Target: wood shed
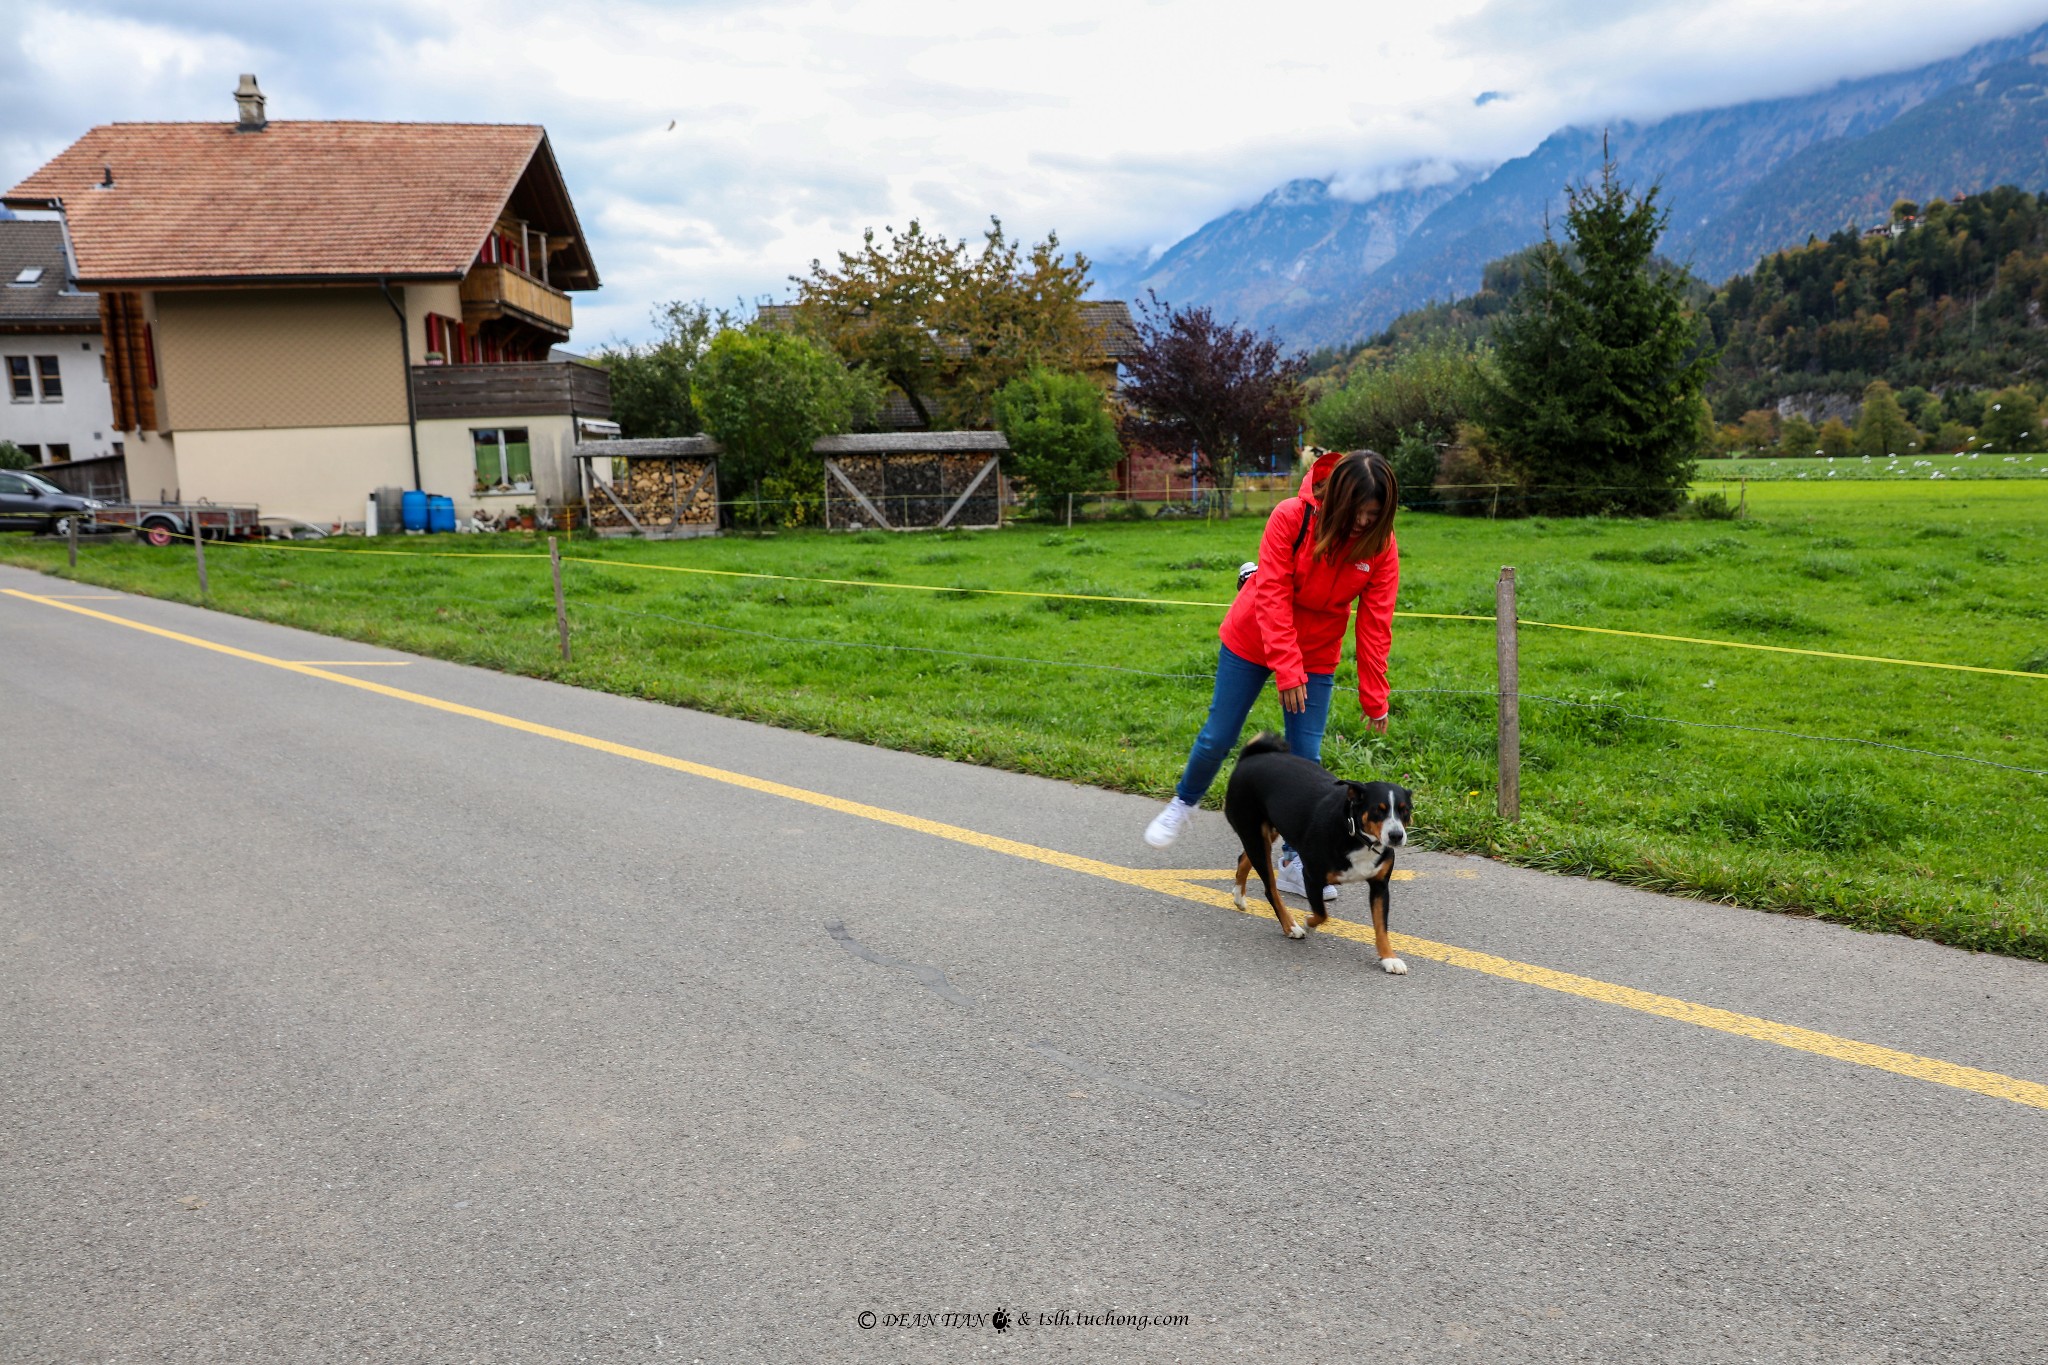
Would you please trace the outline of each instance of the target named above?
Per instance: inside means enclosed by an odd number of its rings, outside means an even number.
[[[590,526],[600,535],[676,539],[716,533],[719,527],[717,464],[719,445],[709,437],[697,437],[602,441],[580,444],[573,451]]]
[[[1008,444],[999,432],[961,431],[957,432],[888,432],[822,438],[814,447],[825,463],[825,518],[828,529],[869,529],[895,530],[993,527],[1001,525],[1003,484],[999,466]]]

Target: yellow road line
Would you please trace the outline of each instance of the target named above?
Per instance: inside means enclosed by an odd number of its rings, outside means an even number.
[[[1237,872],[1233,869],[1219,870],[1172,869],[1166,874],[1185,880],[1199,881],[1234,880]],[[1414,870],[1398,869],[1388,875],[1392,881],[1410,881],[1428,878],[1431,874]],[[1468,877],[1476,875],[1468,872],[1463,874]]]
[[[390,667],[409,666],[409,661],[385,661],[357,660],[353,661],[315,660],[299,660],[295,661],[284,661],[318,667],[376,667],[383,666]]]
[[[325,670],[317,665],[284,660],[14,589],[3,589],[7,595],[242,660],[273,667],[606,754],[1208,906],[1237,909],[1228,893],[1195,884],[1187,871],[1128,868],[691,761]],[[1392,936],[1396,952],[1725,1033],[2048,1111],[2048,1085],[1934,1059],[1399,933]],[[1371,927],[1332,917],[1317,932],[1371,946]],[[1271,910],[1248,898],[1246,913],[1271,919]]]

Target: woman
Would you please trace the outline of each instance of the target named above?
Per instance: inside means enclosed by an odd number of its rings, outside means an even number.
[[[1299,496],[1279,503],[1267,522],[1255,571],[1224,617],[1212,705],[1170,804],[1149,824],[1144,837],[1151,846],[1164,849],[1180,835],[1241,735],[1245,720],[1269,677],[1275,679],[1284,713],[1285,738],[1291,751],[1318,762],[1342,640],[1355,601],[1358,605],[1355,652],[1362,712],[1371,730],[1385,733],[1388,709],[1386,666],[1399,573],[1398,548],[1392,531],[1399,491],[1388,461],[1373,451],[1322,455],[1305,476]],[[1276,871],[1282,892],[1304,895],[1299,859],[1287,848]]]

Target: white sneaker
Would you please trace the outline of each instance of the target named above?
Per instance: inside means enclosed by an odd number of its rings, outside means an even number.
[[[1278,888],[1281,893],[1307,900],[1302,864],[1298,853],[1288,851],[1283,854],[1275,869]],[[1337,898],[1337,887],[1327,885],[1324,889],[1324,902],[1326,906]]]
[[[1145,843],[1153,847],[1162,849],[1171,845],[1185,830],[1196,808],[1180,800],[1177,795],[1149,824],[1144,834]]]

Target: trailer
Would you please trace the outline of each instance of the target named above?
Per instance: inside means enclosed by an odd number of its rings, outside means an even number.
[[[260,539],[266,534],[257,505],[202,503],[189,504],[173,503],[111,503],[96,509],[93,515],[96,528],[131,527],[139,540],[157,547],[189,542],[195,532],[204,539],[223,540]]]

